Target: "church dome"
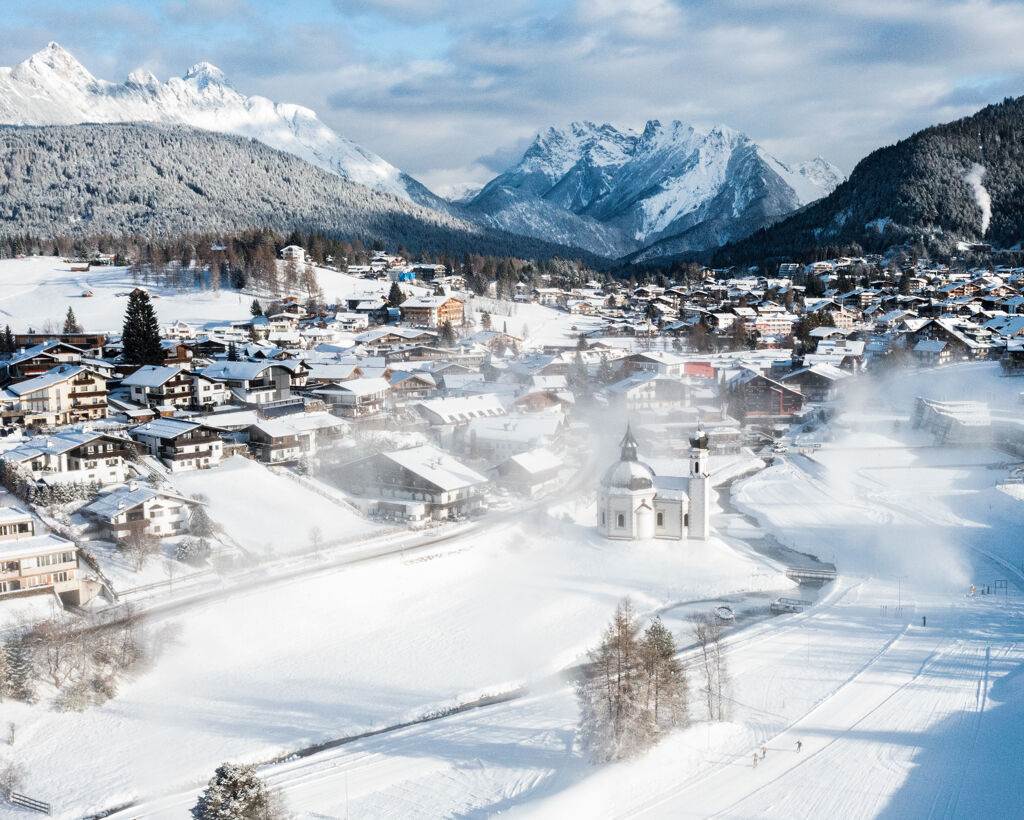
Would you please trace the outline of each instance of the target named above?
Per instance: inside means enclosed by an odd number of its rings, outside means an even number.
[[[702,429],[698,428],[689,438],[690,446],[696,449],[708,449],[708,445],[709,439],[707,433]]]
[[[652,488],[654,484],[654,471],[648,466],[642,462],[629,460],[617,462],[607,470],[602,480],[602,486],[611,489],[643,490]]]

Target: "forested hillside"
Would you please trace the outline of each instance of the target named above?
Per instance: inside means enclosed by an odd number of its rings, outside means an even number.
[[[848,179],[829,196],[770,227],[723,248],[714,259],[721,265],[813,256],[816,250],[830,245],[835,250],[855,245],[866,251],[882,250],[896,243],[924,241],[931,249],[951,250],[957,240],[982,240],[1005,248],[1017,244],[1024,236],[1024,96],[986,107],[973,116],[923,130],[891,146],[876,150],[857,165]]]
[[[555,244],[487,229],[393,196],[358,185],[254,140],[185,127],[131,124],[24,127],[0,126],[0,237],[29,234],[39,237],[140,234],[166,237],[192,233],[230,232],[254,227],[286,232],[296,230],[394,246],[403,245],[412,250],[548,258],[554,255],[588,256]]]

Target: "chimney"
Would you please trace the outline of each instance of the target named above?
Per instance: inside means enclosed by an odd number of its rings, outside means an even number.
[[[138,486],[136,481],[131,479],[128,483],[128,488],[130,492],[132,492],[136,491],[137,487]]]

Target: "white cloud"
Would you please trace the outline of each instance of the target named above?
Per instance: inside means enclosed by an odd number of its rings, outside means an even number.
[[[102,38],[78,16],[53,7],[36,7],[37,26],[72,49],[96,74],[116,80],[141,63],[165,77],[202,58],[218,64],[240,90],[311,106],[331,126],[434,185],[472,181],[496,163],[484,159],[503,146],[518,145],[549,124],[584,118],[640,127],[647,118],[682,119],[702,128],[720,122],[742,130],[784,159],[798,160],[820,153],[847,170],[867,152],[927,125],[970,113],[986,102],[1024,92],[1024,4],[969,0],[664,0],[506,0],[496,3],[446,0],[335,0],[336,18],[286,20],[263,0],[230,0],[234,11],[245,10],[229,33],[197,39],[193,28],[176,30],[173,16],[188,8],[215,15],[211,0],[170,0],[157,27],[151,6],[102,6],[89,14],[102,23]],[[372,29],[375,44],[395,42],[385,55],[359,39]],[[7,39],[24,42],[19,31],[0,29]]]

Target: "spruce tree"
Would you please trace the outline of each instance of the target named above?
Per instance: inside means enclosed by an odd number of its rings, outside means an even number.
[[[206,788],[191,811],[194,820],[274,820],[285,816],[283,808],[262,779],[257,775],[255,766],[226,763],[219,766]]]
[[[12,331],[9,323],[5,328],[3,333],[2,340],[0,340],[0,352],[7,354],[15,353],[15,343]]]
[[[140,290],[135,290],[129,296],[122,333],[123,355],[126,363],[139,365],[162,365],[164,357],[157,318],[148,294]]]
[[[684,724],[686,720],[687,685],[683,666],[676,656],[677,649],[673,635],[659,617],[655,617],[640,642],[640,655],[645,675],[645,705],[650,714],[652,725],[656,732],[664,732]]]
[[[65,334],[73,334],[82,332],[82,328],[78,323],[72,308],[70,305],[67,310],[62,332]]]
[[[258,299],[254,298],[251,304],[250,308],[250,312],[253,317],[258,317],[264,315],[262,306]]]
[[[402,291],[397,282],[392,282],[387,301],[390,307],[399,307],[405,300],[405,295]]]
[[[239,361],[239,354],[236,346],[233,341],[229,343],[227,353],[227,361]]]
[[[439,341],[442,347],[450,348],[455,346],[457,340],[453,326],[449,320],[444,320],[441,324],[439,330]]]

